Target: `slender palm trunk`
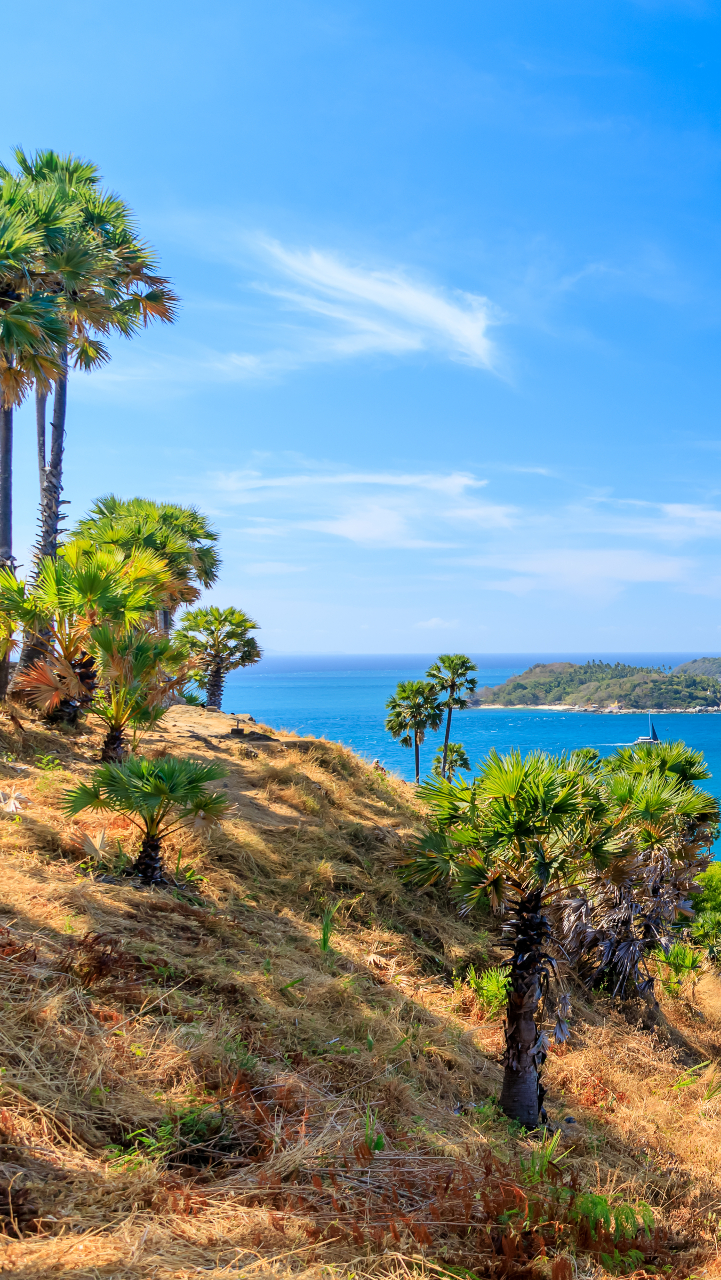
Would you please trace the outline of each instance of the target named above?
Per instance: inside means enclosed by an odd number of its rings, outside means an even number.
[[[0,407],[0,564],[14,569],[14,559],[12,553],[12,460],[13,438],[13,407]],[[0,698],[4,698],[7,693],[10,672],[9,653],[0,660]]]
[[[13,440],[13,406],[0,408],[0,563],[13,567],[14,561],[12,553],[12,462]]]
[[[46,410],[48,395],[48,391],[36,386],[36,425],[39,485],[41,496],[44,481],[46,458]]]
[[[55,384],[51,430],[50,460],[46,460],[46,413],[48,392],[38,387],[36,391],[36,423],[38,466],[40,491],[39,530],[31,582],[37,581],[37,573],[40,560],[44,557],[54,557],[57,553],[60,516],[60,500],[67,400],[67,349],[63,350],[62,359],[66,372]],[[37,635],[25,630],[22,649],[11,685],[12,690],[16,675],[47,655],[47,633]]]
[[[451,728],[452,707],[449,700],[448,707],[442,759],[442,777],[446,778],[447,759],[448,747]]]
[[[211,667],[208,680],[206,698],[206,706],[221,709],[224,684],[224,672],[223,674],[221,663],[217,662]]]
[[[42,460],[40,455],[41,428],[38,420],[38,458],[41,469],[40,480],[40,530],[36,553],[37,558],[56,555],[59,532],[65,428],[67,401],[67,347],[62,352],[62,361],[65,371],[55,384],[49,461],[45,461],[45,404],[42,405]],[[38,418],[40,414],[39,392],[37,408]]]
[[[149,885],[159,885],[167,883],[163,869],[160,838],[154,835],[146,834],[142,843],[140,853],[132,868],[132,874],[138,875],[142,883]]]
[[[101,754],[101,762],[122,764],[124,743],[123,738],[123,727],[111,725],[108,729],[103,744]]]
[[[511,980],[505,1026],[504,1078],[499,1105],[507,1116],[531,1130],[538,1126],[545,1091],[538,1077],[546,1055],[540,1043],[535,1018],[544,989],[544,949],[549,927],[541,911],[542,889],[526,895],[517,902],[510,927],[515,931],[514,948],[511,966]]]
[[[415,766],[415,781],[418,786],[420,779],[420,764],[419,739],[418,732],[414,730],[414,744]]]

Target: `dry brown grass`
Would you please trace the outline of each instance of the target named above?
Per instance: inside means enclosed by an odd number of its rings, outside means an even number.
[[[228,719],[184,708],[144,745],[150,754],[169,750],[226,761],[230,816],[204,846],[179,835],[165,857],[205,878],[175,890],[147,891],[112,873],[112,863],[137,848],[136,832],[125,819],[65,821],[59,806],[63,789],[92,771],[99,745],[95,732],[66,737],[32,725],[22,739],[0,721],[3,743],[17,759],[0,763],[0,787],[16,782],[30,801],[19,820],[0,816],[0,1222],[0,1271],[19,1277],[190,1277],[207,1270],[218,1276],[438,1276],[446,1260],[466,1258],[461,1232],[424,1244],[421,1209],[399,1221],[397,1240],[379,1227],[392,1186],[429,1181],[455,1169],[500,1187],[534,1146],[505,1122],[491,1103],[500,1086],[501,1022],[484,1019],[467,987],[454,987],[453,975],[501,959],[492,922],[463,923],[438,892],[408,892],[393,870],[421,817],[408,785],[380,774],[332,742],[250,758],[228,733]],[[699,986],[696,1011],[684,1000],[665,1003],[666,1023],[654,1033],[634,1024],[635,1014],[578,994],[572,1043],[548,1060],[549,1111],[563,1130],[564,1163],[578,1186],[652,1206],[670,1236],[668,1274],[686,1275],[713,1260],[720,1207],[721,1098],[704,1102],[712,1067],[677,1088],[686,1067],[720,1055],[721,987],[711,974]],[[473,1269],[568,1280],[562,1257],[551,1278],[551,1257],[520,1265],[491,1243]],[[97,839],[103,824],[111,847],[106,867],[92,865],[80,847],[84,831]],[[368,1109],[386,1147],[368,1164],[362,1151]],[[329,952],[319,948],[321,911],[339,902]],[[345,1197],[335,1209],[328,1167],[335,1166]],[[39,769],[38,756],[56,753],[62,769]],[[580,1257],[581,1271],[598,1277],[603,1268]],[[367,1225],[355,1238],[352,1217]]]

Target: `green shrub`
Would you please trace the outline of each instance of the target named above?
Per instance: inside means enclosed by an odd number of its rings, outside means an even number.
[[[585,1220],[594,1234],[600,1225],[610,1232],[613,1223],[614,1240],[632,1239],[641,1228],[648,1234],[654,1225],[653,1211],[645,1202],[633,1206],[621,1201],[612,1206],[607,1197],[589,1192],[577,1196],[569,1215],[571,1221]]]
[[[707,911],[698,915],[691,927],[691,933],[695,943],[700,947],[706,950],[709,959],[714,963],[718,963],[721,959],[721,911]]]
[[[706,871],[697,875],[696,880],[701,886],[702,890],[700,894],[692,895],[694,906],[697,912],[701,913],[712,912],[721,912],[721,863],[715,862],[710,865]]]
[[[570,1152],[566,1152],[559,1156],[558,1149],[562,1133],[558,1129],[550,1139],[540,1144],[536,1149],[531,1151],[529,1160],[519,1159],[523,1182],[528,1186],[536,1185],[545,1179],[550,1164],[557,1169],[560,1163]]]
[[[470,987],[484,1011],[489,1018],[494,1017],[507,1002],[510,982],[510,969],[508,965],[492,967],[477,975],[473,964],[468,969],[466,978]]]
[[[385,1145],[383,1135],[376,1131],[377,1118],[371,1111],[370,1106],[367,1105],[365,1123],[365,1143],[368,1151],[372,1153],[383,1150]]]
[[[57,756],[52,752],[47,754],[36,754],[35,759],[36,767],[44,771],[49,772],[61,768],[61,762]]]
[[[652,953],[659,969],[659,976],[663,990],[668,996],[675,997],[680,995],[684,983],[690,976],[693,980],[693,986],[698,981],[703,963],[703,958],[700,952],[688,943],[679,941],[673,943],[666,952],[660,946]]]
[[[333,929],[333,923],[334,917],[341,904],[340,902],[333,906],[325,909],[321,918],[321,936],[319,940],[319,945],[322,952],[327,953],[330,949],[330,941]]]

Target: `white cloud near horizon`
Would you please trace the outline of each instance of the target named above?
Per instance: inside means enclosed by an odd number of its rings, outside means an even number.
[[[207,478],[213,488],[215,499],[246,507],[261,505],[275,513],[275,518],[247,516],[252,523],[246,531],[253,537],[283,536],[293,528],[324,534],[369,547],[460,549],[468,542],[469,533],[507,529],[514,525],[514,507],[481,501],[471,496],[489,482],[466,472],[360,472],[304,467],[299,472],[267,475],[256,469],[209,473]]]
[[[659,554],[651,551],[623,548],[552,548],[506,556],[487,556],[474,561],[478,566],[510,571],[513,577],[484,584],[488,587],[517,594],[525,594],[533,590],[569,590],[582,595],[611,594],[629,584],[654,583],[668,583],[683,584],[693,569],[693,563],[686,558]]]
[[[436,630],[455,629],[459,624],[459,619],[448,620],[437,617],[434,617],[427,620],[416,622],[416,627],[420,629]]]
[[[429,592],[444,591],[450,582],[463,582],[463,590],[501,592],[519,597],[546,592],[597,604],[644,584],[656,584],[687,595],[721,595],[721,573],[708,573],[700,546],[721,536],[721,512],[708,503],[664,503],[590,495],[580,497],[574,484],[567,500],[550,501],[543,476],[515,506],[503,501],[517,486],[497,474],[492,482],[467,470],[352,470],[288,454],[282,457],[257,453],[243,469],[205,474],[207,500],[230,517],[242,510],[244,528],[235,530],[247,551],[253,544],[260,564],[270,544],[279,564],[292,564],[298,554],[318,560],[323,544],[352,544],[354,557],[347,561],[349,572],[384,576],[383,553],[401,552],[410,576],[421,574]],[[430,631],[442,621],[440,613],[424,620],[421,606],[421,621],[410,624]],[[343,563],[343,551],[339,546],[332,562]]]

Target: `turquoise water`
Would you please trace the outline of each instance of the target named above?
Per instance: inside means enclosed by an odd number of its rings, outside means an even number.
[[[258,666],[234,673],[228,680],[223,706],[226,711],[247,712],[268,726],[341,741],[369,760],[379,759],[383,765],[410,780],[413,776],[413,753],[392,740],[384,729],[385,703],[400,679],[422,678],[436,655],[378,656],[281,656],[264,658]],[[628,743],[647,731],[648,717],[642,713],[615,716],[594,714],[495,709],[454,712],[451,739],[463,743],[474,767],[494,747],[501,753],[517,746],[522,752],[537,748],[555,753],[589,745],[608,755],[618,744]],[[654,723],[660,738],[680,739],[703,751],[714,776],[707,786],[721,798],[721,715],[676,714],[654,715]],[[590,657],[633,662],[639,665],[673,665],[701,654],[681,653],[674,654],[476,655],[479,685],[497,685],[535,661],[566,660],[583,661]],[[428,772],[442,736],[429,733],[421,750],[421,774]]]

